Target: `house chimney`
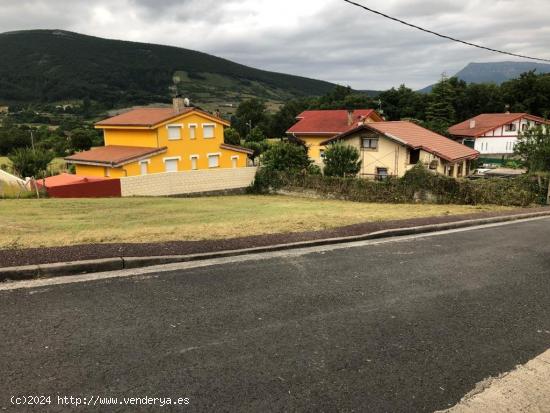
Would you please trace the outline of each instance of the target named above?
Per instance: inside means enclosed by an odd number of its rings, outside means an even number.
[[[360,116],[358,124],[358,126],[364,125],[366,122],[366,118],[367,120],[366,116]]]
[[[175,113],[179,113],[184,109],[185,105],[185,99],[179,96],[177,96],[173,98],[173,109]]]
[[[347,122],[348,126],[351,126],[353,123],[353,110],[348,110],[347,113]]]
[[[505,106],[505,112],[506,114],[510,114],[510,105],[508,104],[506,105]]]
[[[476,121],[475,119],[471,119],[470,122],[470,129],[472,129],[476,127]]]

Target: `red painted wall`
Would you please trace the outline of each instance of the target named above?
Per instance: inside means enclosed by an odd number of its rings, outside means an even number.
[[[109,179],[103,181],[89,182],[66,185],[47,188],[47,192],[50,197],[59,198],[86,198],[109,197],[121,197],[121,187],[119,179]]]

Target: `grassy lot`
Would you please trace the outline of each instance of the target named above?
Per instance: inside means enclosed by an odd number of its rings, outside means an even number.
[[[324,200],[279,196],[229,196],[219,197],[178,199],[174,198],[128,198],[71,200],[53,199],[0,200],[0,248],[13,248],[78,244],[82,243],[143,242],[170,240],[192,240],[224,238],[282,232],[296,232],[329,228],[367,221],[376,221],[500,210],[505,207],[486,206],[369,204],[332,200]]]

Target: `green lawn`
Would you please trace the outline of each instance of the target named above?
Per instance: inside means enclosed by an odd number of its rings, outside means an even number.
[[[445,205],[373,204],[279,196],[244,196],[193,198],[125,198],[101,199],[26,199],[22,200],[10,199],[0,200],[0,248],[7,248],[68,245],[83,243],[140,242],[172,240],[193,240],[227,238],[270,233],[318,230],[368,221],[376,221],[500,210],[506,207]]]

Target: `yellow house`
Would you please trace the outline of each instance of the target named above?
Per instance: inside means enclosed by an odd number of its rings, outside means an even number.
[[[324,155],[325,146],[323,142],[329,139],[356,127],[360,123],[383,122],[383,118],[373,109],[359,109],[357,110],[310,110],[300,113],[297,117],[298,122],[294,125],[286,132],[289,138],[297,141],[305,145],[308,150],[308,155],[312,160],[318,164],[322,164]]]
[[[186,107],[183,99],[175,98],[173,107],[165,108],[145,108],[135,109],[97,123],[95,127],[104,131],[104,146],[75,154],[65,158],[68,163],[76,164],[76,175],[108,177],[115,178],[164,172],[171,172],[218,168],[242,168],[248,166],[248,155],[253,153],[248,149],[224,143],[224,128],[229,126],[228,122],[216,116],[193,107]]]
[[[470,161],[479,157],[479,152],[471,148],[440,135],[411,122],[405,121],[396,121],[392,122],[378,122],[361,124],[331,139],[324,141],[321,145],[329,145],[334,142],[341,141],[355,147],[359,150],[362,163],[359,174],[366,178],[382,179],[388,176],[401,177],[410,169],[420,162],[435,172],[457,178],[468,175],[470,171]]]

